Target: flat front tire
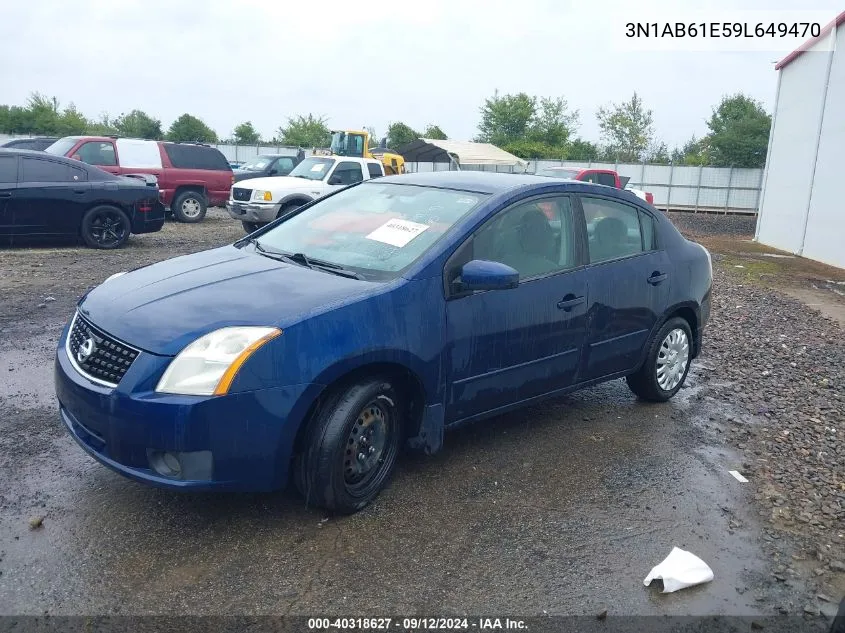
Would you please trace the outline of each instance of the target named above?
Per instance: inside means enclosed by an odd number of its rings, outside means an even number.
[[[400,416],[403,409],[399,396],[389,380],[371,377],[341,389],[327,397],[309,422],[294,462],[294,476],[296,485],[308,505],[315,505],[337,513],[348,514],[362,509],[374,499],[387,484],[392,474],[401,445],[403,424]]]
[[[692,334],[688,322],[680,317],[674,317],[665,322],[650,344],[646,359],[641,368],[635,373],[627,376],[626,380],[629,387],[640,399],[653,402],[665,402],[675,395],[682,386],[686,378],[692,356]]]

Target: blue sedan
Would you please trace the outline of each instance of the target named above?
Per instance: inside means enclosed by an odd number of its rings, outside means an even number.
[[[443,172],[385,177],[352,186],[296,210],[233,244],[114,275],[82,298],[60,338],[55,365],[55,382],[62,422],[81,447],[101,463],[136,481],[173,489],[272,490],[293,481],[308,503],[339,512],[355,512],[371,501],[387,483],[403,446],[431,454],[442,448],[445,428],[498,414],[607,380],[624,377],[635,395],[649,401],[666,401],[679,390],[698,351],[710,310],[712,266],[706,249],[682,237],[665,215],[630,193],[599,185],[529,176],[472,172]]]

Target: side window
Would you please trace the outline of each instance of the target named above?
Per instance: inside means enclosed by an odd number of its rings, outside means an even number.
[[[87,173],[83,170],[60,163],[36,158],[22,157],[22,177],[21,182],[32,183],[48,183],[79,182],[87,180]]]
[[[655,238],[655,222],[654,218],[644,211],[638,210],[642,235],[643,239],[643,246],[645,251],[650,251],[658,248],[657,242]]]
[[[581,199],[587,228],[590,262],[595,263],[633,255],[643,251],[643,243],[638,210],[631,206],[606,199],[583,196]]]
[[[12,184],[17,182],[17,156],[0,156],[0,183],[7,184]]]
[[[349,185],[363,181],[363,172],[360,164],[355,162],[350,162],[341,162],[336,168],[333,174],[332,178],[338,181],[338,184]]]
[[[274,168],[278,174],[283,175],[288,174],[293,168],[293,159],[288,157],[282,157],[284,158],[279,158],[273,166],[273,170]]]
[[[97,166],[117,166],[117,161],[114,146],[108,142],[91,141],[83,144],[75,153],[82,162]]]
[[[582,177],[578,179],[583,182],[598,183],[598,174],[595,172],[589,172]]]
[[[382,169],[379,164],[371,163],[367,163],[370,178],[377,178],[383,176]]]
[[[616,181],[615,177],[611,174],[603,173],[596,174],[597,178],[597,183],[603,185],[614,187],[616,186]]]
[[[480,228],[473,237],[472,259],[496,261],[509,265],[520,273],[521,280],[542,276],[572,268],[575,264],[572,213],[569,197],[563,196],[523,202],[503,211]]]

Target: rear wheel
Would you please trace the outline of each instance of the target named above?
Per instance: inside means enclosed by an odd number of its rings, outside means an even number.
[[[254,232],[261,228],[265,224],[245,221],[242,221],[242,225],[246,233],[249,234]]]
[[[294,464],[294,475],[297,487],[308,503],[341,513],[351,513],[360,510],[373,500],[386,485],[392,473],[399,452],[403,427],[400,413],[403,409],[398,395],[388,380],[377,378],[366,378],[333,394],[318,410],[310,421]]]
[[[650,345],[647,357],[642,367],[635,373],[625,378],[629,387],[640,399],[655,402],[665,402],[677,393],[682,386],[689,370],[692,336],[689,324],[683,318],[675,317],[667,321],[660,329]]]
[[[207,210],[207,202],[204,195],[200,192],[192,190],[182,192],[175,197],[171,206],[174,217],[181,222],[190,223],[196,223],[202,221],[206,214]]]
[[[81,236],[88,247],[102,249],[115,249],[121,247],[128,239],[131,232],[130,220],[124,211],[116,207],[107,205],[101,205],[88,210],[83,217],[81,225]]]

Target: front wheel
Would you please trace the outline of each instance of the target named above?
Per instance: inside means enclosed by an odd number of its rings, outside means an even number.
[[[660,329],[650,345],[647,357],[642,367],[635,373],[626,377],[629,388],[641,399],[654,402],[665,402],[675,395],[683,384],[689,370],[692,337],[689,325],[685,319],[675,317],[667,321]]]
[[[121,247],[128,239],[131,232],[131,225],[128,216],[119,208],[108,205],[101,205],[88,210],[83,217],[80,232],[82,238],[86,245],[92,248],[103,249],[115,249]]]
[[[189,190],[181,193],[175,198],[171,207],[173,214],[179,222],[192,223],[196,223],[202,221],[206,214],[207,210],[207,202],[204,195],[200,192]]]
[[[294,463],[294,475],[297,487],[309,505],[316,505],[335,512],[348,514],[360,510],[373,500],[386,485],[392,473],[399,452],[403,425],[399,415],[402,410],[398,395],[388,380],[371,378],[349,386],[330,397],[310,421]]]

